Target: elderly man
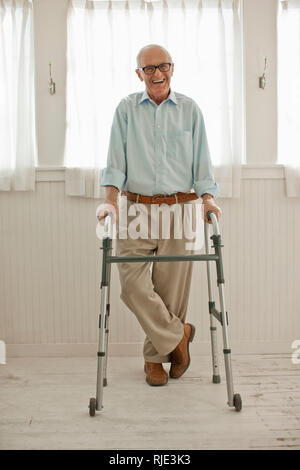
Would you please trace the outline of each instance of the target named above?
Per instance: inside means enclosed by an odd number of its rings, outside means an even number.
[[[131,94],[122,100],[116,109],[112,125],[107,165],[100,184],[106,187],[106,201],[97,215],[101,223],[113,205],[118,220],[118,196],[121,191],[120,204],[126,204],[128,209],[136,203],[145,204],[151,226],[151,204],[181,205],[196,204],[196,199],[202,198],[205,219],[207,211],[213,211],[219,220],[221,212],[214,201],[219,189],[213,178],[211,163],[202,113],[197,105],[191,98],[171,90],[170,85],[174,67],[170,53],[161,46],[152,44],[142,48],[138,54],[136,72],[140,80],[145,82],[145,91]],[[193,339],[196,327],[185,322],[192,272],[192,262],[175,262],[154,262],[151,273],[149,263],[118,263],[121,286],[121,297],[130,310],[135,314],[146,334],[143,353],[145,361],[146,382],[150,385],[166,385],[169,376],[161,364],[171,361],[170,378],[180,378],[190,365],[189,344]],[[154,237],[149,231],[149,236],[136,239],[117,237],[116,250],[118,256],[171,255],[187,253],[185,235],[180,239],[173,236],[166,240],[160,234]],[[170,223],[174,231],[174,213],[171,211]]]

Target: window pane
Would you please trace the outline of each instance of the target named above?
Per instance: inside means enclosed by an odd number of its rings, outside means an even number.
[[[66,166],[95,167],[94,161],[98,158],[99,166],[105,167],[111,122],[115,108],[124,96],[144,89],[144,83],[140,82],[135,72],[137,51],[145,45],[151,43],[161,44],[170,51],[175,67],[171,86],[173,90],[190,96],[198,103],[204,115],[213,164],[217,166],[230,162],[233,147],[233,109],[235,84],[233,75],[234,65],[233,16],[232,1],[223,0],[222,4],[227,8],[219,9],[217,0],[213,3],[215,8],[197,8],[200,2],[172,0],[155,2],[148,4],[136,0],[128,2],[95,2],[93,9],[86,10],[84,0],[81,8],[74,9],[69,17],[68,36],[67,120],[67,130],[65,162]],[[239,129],[235,126],[235,134],[243,135],[243,123]],[[213,2],[202,2],[211,6]],[[240,82],[238,88],[243,87]]]
[[[300,8],[290,8],[283,10],[279,4],[278,29],[278,162],[282,164],[288,164],[292,166],[298,166],[300,163],[300,60]]]

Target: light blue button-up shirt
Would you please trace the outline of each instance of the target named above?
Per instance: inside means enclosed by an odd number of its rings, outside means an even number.
[[[216,197],[218,193],[218,186],[214,180],[211,161],[202,112],[198,106],[191,98],[171,90],[168,98],[159,105],[149,98],[147,91],[130,94],[121,101],[115,111],[111,132],[107,163],[102,175],[101,186],[113,185],[120,190],[125,190],[143,195],[168,194],[179,192],[187,192],[194,189],[198,196],[208,193]]]

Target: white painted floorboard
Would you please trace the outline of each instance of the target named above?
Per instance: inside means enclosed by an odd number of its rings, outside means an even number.
[[[235,392],[242,394],[243,408],[239,414],[227,405],[227,395],[224,367],[221,363],[222,384],[212,384],[210,356],[193,356],[191,366],[184,376],[177,380],[170,380],[165,387],[150,387],[145,381],[142,357],[110,357],[108,365],[108,386],[104,390],[104,409],[91,419],[88,413],[89,398],[95,396],[96,380],[96,358],[9,358],[6,365],[0,365],[0,449],[201,449],[300,449],[300,365],[292,364],[290,355],[246,355],[232,358]]]

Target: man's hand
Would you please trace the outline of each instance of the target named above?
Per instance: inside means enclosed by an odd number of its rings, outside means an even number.
[[[203,205],[203,209],[204,221],[207,222],[211,224],[213,222],[212,221],[207,219],[207,212],[210,211],[214,212],[218,221],[219,221],[220,218],[222,213],[220,208],[216,205],[213,197],[209,194],[204,194],[202,195]]]
[[[101,225],[104,225],[105,221],[104,220],[107,214],[112,213],[113,217],[113,223],[115,223],[118,219],[119,212],[118,209],[118,202],[117,202],[119,189],[113,186],[107,186],[106,189],[106,198],[104,204],[101,204],[97,213],[97,217]]]
[[[110,201],[105,200],[105,201],[100,207],[97,213],[97,217],[100,223],[100,225],[104,225],[106,215],[110,213],[113,215],[113,223],[115,223],[118,219],[118,207],[117,203]]]

